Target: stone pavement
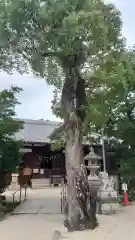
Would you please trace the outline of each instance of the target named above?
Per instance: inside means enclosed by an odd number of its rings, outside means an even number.
[[[60,214],[58,214],[58,199],[60,196],[60,189],[45,189],[43,190],[34,190],[36,191],[29,190],[28,195],[28,200],[17,209],[16,210],[16,215],[11,216],[7,217],[4,221],[0,223],[0,239],[5,240],[51,240],[52,234],[55,228],[56,229],[60,230],[65,238],[65,239],[70,240],[91,240],[89,239],[96,240],[135,240],[135,205],[127,207],[120,207],[119,211],[115,214],[111,216],[98,216],[99,222],[99,226],[96,230],[92,231],[69,233],[66,232],[63,226],[63,216]],[[51,210],[55,212],[51,214],[46,214],[44,213]],[[57,210],[54,211],[55,207]]]
[[[45,188],[47,189],[35,190],[28,189],[28,194],[27,201],[26,201],[20,205],[15,209],[14,214],[61,214],[61,194],[60,196],[61,189],[59,188]]]
[[[3,240],[51,240],[54,228],[55,229],[61,229],[62,223],[61,216],[55,215],[50,215],[40,214],[36,215],[32,214],[29,214],[25,215],[16,215],[10,216],[2,222],[0,224],[0,239]]]
[[[43,213],[50,214],[60,214],[61,212],[61,188],[53,188],[47,187],[44,189],[38,189],[34,190],[30,189],[27,189],[27,201],[23,202],[15,209],[14,213],[17,214],[35,214],[40,213],[45,214]],[[13,201],[13,199],[12,194],[16,191],[7,191],[1,195],[5,195],[7,200],[9,201]],[[18,191],[15,196],[15,200],[18,201],[20,197],[20,193]],[[25,196],[24,188],[22,191],[22,201],[24,198],[24,194]]]

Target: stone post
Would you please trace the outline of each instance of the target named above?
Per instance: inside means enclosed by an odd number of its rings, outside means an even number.
[[[100,180],[101,184],[99,189],[98,190],[97,196],[98,200],[98,213],[105,214],[110,214],[115,213],[118,207],[118,198],[117,193],[114,189],[114,185],[113,181],[109,180],[108,175],[108,173],[104,172],[100,172],[99,175]]]

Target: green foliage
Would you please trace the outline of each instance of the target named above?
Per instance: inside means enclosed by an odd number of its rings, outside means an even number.
[[[17,142],[13,140],[10,139],[10,140],[5,141],[1,140],[0,142],[1,146],[0,148],[1,152],[0,163],[0,170],[4,171],[5,172],[11,172],[15,171],[18,164],[20,160],[20,151],[19,153],[20,148],[22,145],[22,143],[21,142]]]
[[[19,150],[21,146],[21,142],[15,141],[14,136],[15,133],[17,132],[23,127],[23,123],[14,119],[15,115],[16,117],[15,111],[15,107],[18,102],[15,95],[20,92],[21,89],[12,86],[10,90],[5,90],[0,92],[0,176],[1,174],[0,181],[0,188],[4,189],[4,187],[6,183],[4,183],[4,176],[7,172],[11,172],[15,170],[17,165],[18,165],[20,158]]]
[[[72,1],[62,0],[51,1],[27,0],[23,1],[19,0],[0,1],[0,54],[1,58],[0,65],[4,70],[9,71],[16,69],[21,72],[32,69],[36,75],[46,78],[47,81],[55,86],[53,105],[53,112],[58,116],[63,117],[63,110],[61,108],[61,94],[65,81],[65,77],[70,74],[69,69],[75,65],[85,81],[85,85],[89,87],[88,96],[89,98],[91,89],[95,83],[89,76],[90,73],[99,68],[106,55],[113,53],[115,55],[124,48],[124,44],[121,33],[121,29],[122,25],[119,11],[113,4],[106,4],[101,0],[76,0]],[[90,119],[86,118],[85,123],[86,133],[90,125]],[[84,107],[81,103],[81,109],[90,111],[89,101]],[[71,91],[67,93],[70,95]]]
[[[54,95],[53,108],[54,112],[62,118],[64,115],[65,126],[64,130],[72,132],[69,136],[69,142],[74,140],[71,138],[74,127],[79,125],[78,138],[82,135],[82,127],[85,135],[87,135],[90,128],[100,131],[101,125],[105,124],[111,111],[116,122],[118,109],[116,106],[124,97],[122,89],[126,88],[126,81],[121,81],[126,74],[131,73],[130,66],[125,74],[125,68],[121,58],[121,53],[124,49],[125,45],[121,33],[121,22],[120,13],[114,5],[110,4],[106,4],[101,0],[44,0],[6,0],[0,2],[0,67],[8,72],[16,69],[21,72],[32,70],[35,74],[44,78],[56,88]],[[62,95],[62,104],[63,108],[61,110],[61,93]],[[85,89],[87,96],[87,102],[85,98]],[[71,120],[71,115],[75,117]],[[114,102],[114,96],[117,96]],[[71,160],[69,156],[69,165]],[[120,120],[121,113],[118,117]]]
[[[134,77],[135,73],[135,56],[134,51],[129,51],[125,50],[124,52],[117,54],[117,58],[112,57],[112,55],[108,56],[104,61],[101,66],[98,70],[93,73],[97,78],[99,82],[99,86],[94,89],[91,95],[90,100],[88,98],[88,117],[90,117],[90,121],[94,123],[96,126],[101,128],[103,125],[108,128],[109,127],[111,131],[111,135],[125,141],[125,143],[131,144],[128,135],[131,135],[134,127],[134,118],[135,96],[134,98],[135,81]],[[129,134],[126,132],[128,128]]]
[[[12,140],[13,134],[13,133],[17,132],[20,127],[22,124],[21,122],[14,119],[15,115],[16,117],[15,108],[16,104],[19,104],[15,96],[17,94],[21,91],[21,89],[16,87],[11,87],[11,89],[9,90],[5,90],[0,92],[0,138],[1,136],[2,140],[6,140],[8,138],[6,137],[11,137]]]
[[[65,141],[63,141],[60,139],[56,139],[52,144],[52,148],[54,151],[57,150],[65,149]]]
[[[15,1],[0,1],[0,35],[1,39],[0,43],[1,67],[10,70],[14,68],[21,71],[26,71],[26,66],[32,68],[36,74],[47,78],[51,83],[60,88],[62,88],[65,71],[61,63],[61,57],[78,56],[79,65],[82,64],[80,68],[84,68],[87,62],[92,65],[97,58],[105,53],[121,47],[123,47],[121,39],[121,23],[119,11],[111,4],[105,5],[101,0],[85,0],[83,1],[79,0],[72,1],[62,0],[52,1],[48,0],[44,1],[35,0]]]
[[[135,154],[134,150],[135,148],[135,141],[134,137],[135,133],[135,94],[134,96],[135,88],[135,54],[134,49],[125,50],[116,55],[118,56],[108,55],[101,63],[100,68],[93,72],[93,75],[96,79],[97,83],[91,94],[90,98],[88,98],[88,102],[87,125],[86,130],[89,131],[89,126],[92,127],[94,126],[96,130],[100,132],[100,128],[104,126],[104,130],[107,137],[111,138],[110,145],[113,139],[113,145],[117,153],[119,152],[118,158],[120,162],[120,168],[121,178],[128,183],[129,189],[133,191],[134,187],[134,180],[135,162],[134,158]]]
[[[80,72],[85,81],[87,100],[85,108],[87,113],[84,124],[84,136],[93,131],[100,133],[102,125],[104,126],[106,135],[114,139],[117,143],[119,139],[126,147],[128,154],[123,163],[124,169],[129,169],[131,162],[133,162],[133,156],[128,161],[130,155],[128,149],[130,147],[132,152],[135,146],[134,134],[135,132],[135,99],[134,95],[135,85],[135,56],[134,49],[126,50],[124,44],[121,34],[121,25],[120,12],[111,4],[106,5],[101,0],[67,0],[46,1],[32,0],[10,0],[6,1],[0,1],[0,67],[9,72],[15,69],[21,72],[25,72],[31,69],[35,74],[45,78],[49,83],[53,84],[56,88],[54,92],[53,111],[57,116],[63,117],[63,111],[61,108],[61,95],[66,76],[69,74],[68,70],[75,60]],[[12,136],[13,132],[18,131],[19,123],[6,116],[4,119],[4,123],[0,122],[0,131],[5,142],[5,134]],[[14,113],[9,106],[7,114],[13,117]],[[6,99],[5,106],[9,104]],[[128,166],[124,165],[129,162]]]

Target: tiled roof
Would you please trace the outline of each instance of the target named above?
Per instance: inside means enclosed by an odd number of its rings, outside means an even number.
[[[54,122],[47,120],[35,120],[21,119],[17,119],[24,122],[24,129],[20,130],[19,132],[15,134],[15,139],[17,140],[21,140],[25,142],[33,142],[41,143],[50,142],[49,137],[55,129],[59,127],[62,123],[58,122]]]

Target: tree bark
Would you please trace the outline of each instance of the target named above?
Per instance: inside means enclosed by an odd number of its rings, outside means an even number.
[[[66,168],[68,180],[67,192],[68,208],[68,218],[69,226],[70,224],[69,230],[73,231],[76,230],[80,230],[80,209],[77,198],[76,178],[76,176],[79,170],[83,160],[82,155],[82,147],[80,141],[80,135],[78,127],[76,127],[73,131],[70,127],[68,130],[67,134],[66,151]]]
[[[84,109],[85,101],[85,88],[84,83],[85,85],[84,79],[82,79],[76,67],[71,67],[67,72],[65,83],[63,88],[62,97],[62,103],[64,116],[64,120],[66,128],[66,136],[67,134],[66,143],[66,167],[68,184],[67,189],[67,204],[65,209],[65,213],[66,217],[64,224],[68,229],[70,231],[77,231],[87,229],[94,229],[97,225],[96,214],[96,210],[95,199],[91,197],[88,183],[87,174],[81,166],[84,166],[84,161],[82,145],[83,136],[82,132],[84,119],[85,119],[85,107]]]
[[[87,229],[94,229],[98,224],[97,225],[96,212],[96,199],[91,195],[88,182],[87,173],[84,166],[83,159],[84,159],[82,153],[82,145],[80,141],[80,132],[78,128],[76,127],[73,132],[70,128],[68,131],[68,136],[66,146],[66,167],[68,180],[67,193],[67,208],[65,224],[69,231],[79,231]]]

